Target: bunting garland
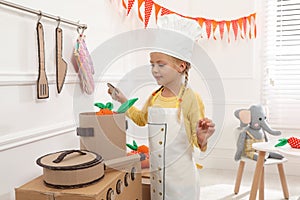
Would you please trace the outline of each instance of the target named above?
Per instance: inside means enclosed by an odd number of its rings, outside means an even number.
[[[201,29],[205,30],[201,37],[201,38],[205,38],[209,39],[213,38],[215,40],[219,39],[223,40],[225,31],[226,31],[227,35],[227,39],[229,43],[232,32],[233,34],[234,40],[241,39],[247,39],[245,38],[251,39],[256,38],[256,22],[255,24],[256,17],[256,13],[250,14],[249,16],[245,16],[237,19],[229,20],[219,20],[209,19],[202,17],[193,17],[185,16],[170,10],[157,4],[152,0],[129,0],[126,4],[125,0],[122,0],[122,5],[127,11],[127,16],[131,11],[134,5],[135,1],[138,1],[138,15],[140,20],[144,23],[144,27],[147,28],[152,12],[154,6],[155,20],[157,21],[158,17],[161,16],[171,14],[175,14],[188,19],[197,21]],[[144,16],[141,15],[141,8],[144,4]]]

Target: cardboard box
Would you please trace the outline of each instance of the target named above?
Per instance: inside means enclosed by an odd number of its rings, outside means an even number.
[[[134,173],[134,180],[132,180],[133,175],[129,172],[112,170],[104,174],[104,178],[98,182],[92,185],[86,187],[74,189],[58,189],[47,187],[43,182],[42,176],[36,178],[20,187],[15,189],[16,200],[108,200],[107,196],[109,191],[113,190],[113,195],[116,195],[111,199],[120,200],[142,200],[142,194],[141,173]],[[121,186],[121,193],[117,195],[117,185]],[[128,186],[125,186],[125,175],[127,179]],[[119,182],[121,184],[116,184]]]
[[[150,175],[149,168],[145,169],[143,169],[142,172],[142,200],[151,200],[150,187]]]
[[[80,148],[84,150],[88,150],[97,153],[102,156],[105,160],[109,160],[117,158],[126,156],[126,123],[125,114],[102,115],[98,116],[93,112],[87,112],[85,113],[80,113],[79,118],[79,126],[81,126],[77,128],[77,133],[80,137]]]
[[[142,178],[142,200],[151,200],[150,187],[150,181],[151,180],[147,179]]]

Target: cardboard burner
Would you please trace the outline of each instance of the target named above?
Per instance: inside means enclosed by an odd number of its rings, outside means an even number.
[[[43,168],[43,176],[44,182],[47,186],[51,187],[64,189],[67,188],[77,188],[87,186],[98,181],[104,177],[104,165],[103,160],[101,156],[95,153],[89,151],[71,150],[66,150],[45,155],[41,157],[37,160],[37,164]]]
[[[77,135],[80,136],[80,149],[92,151],[101,155],[104,160],[109,160],[126,156],[126,121],[124,113],[120,114],[105,115],[101,115],[97,116],[95,112],[88,112],[84,113],[79,113],[79,126],[77,129]]]

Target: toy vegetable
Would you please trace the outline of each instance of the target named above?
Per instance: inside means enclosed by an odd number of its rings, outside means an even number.
[[[133,145],[129,144],[126,144],[126,146],[130,148],[130,149],[138,152],[139,153],[149,153],[149,148],[145,145],[138,146],[135,140],[133,140]]]
[[[132,98],[134,99],[130,99],[125,102],[118,108],[117,113],[124,113],[139,99],[137,98]]]
[[[295,137],[290,137],[289,139],[283,138],[278,140],[280,141],[279,143],[275,145],[275,147],[282,146],[286,145],[287,143],[293,148],[295,148],[300,149],[300,139],[299,139]]]
[[[146,159],[142,161],[141,162],[141,168],[149,168],[149,148],[145,145],[138,146],[136,142],[135,141],[134,139],[133,141],[133,145],[129,144],[126,144],[126,146],[130,148],[132,151],[127,154],[130,155],[135,154],[139,154],[141,153],[145,155],[146,157]]]
[[[96,111],[96,115],[108,115],[113,114],[112,108],[113,110],[113,104],[110,102],[106,103],[105,105],[102,103],[95,103],[94,105],[98,107],[99,108],[101,109],[97,112]]]

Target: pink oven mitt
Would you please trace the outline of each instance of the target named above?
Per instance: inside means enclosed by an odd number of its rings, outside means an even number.
[[[94,69],[92,60],[88,50],[84,39],[85,37],[84,35],[80,34],[77,40],[77,42],[75,48],[74,54],[78,68],[78,72],[82,89],[88,94],[92,94],[94,90],[94,78],[93,80]]]

